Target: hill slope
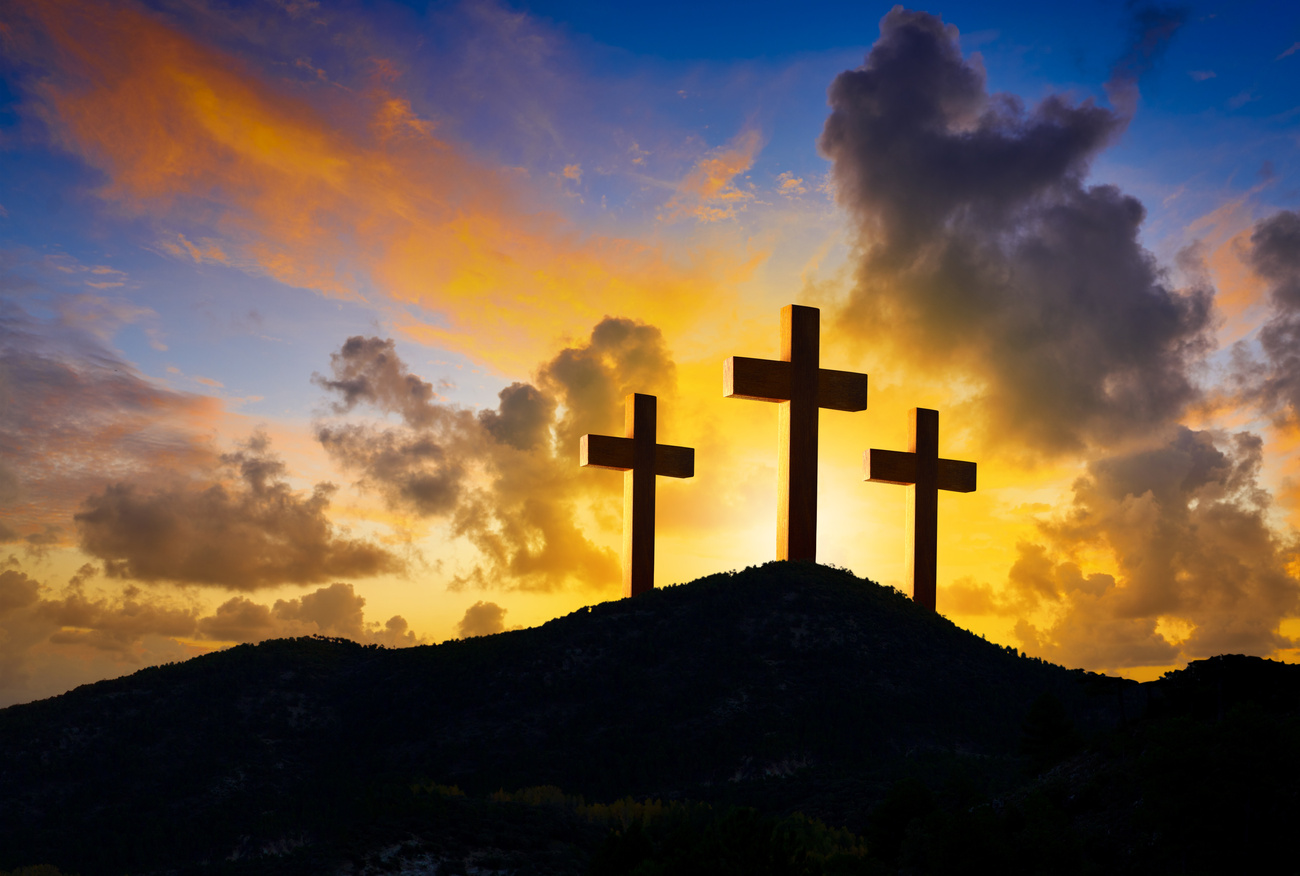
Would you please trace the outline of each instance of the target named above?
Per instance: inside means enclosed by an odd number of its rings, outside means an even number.
[[[1021,780],[1022,748],[1042,724],[1051,748],[1054,722],[1093,733],[1138,715],[1145,700],[1135,684],[1102,679],[1014,655],[920,608],[897,592],[831,568],[808,564],[774,563],[583,610],[533,629],[415,649],[385,650],[334,640],[282,640],[238,648],[80,688],[50,700],[0,710],[0,868],[45,861],[88,874],[156,871],[217,872],[269,854],[280,873],[295,859],[308,872],[336,866],[340,832],[361,831],[349,847],[391,843],[434,818],[448,843],[518,844],[516,860],[543,861],[558,848],[588,849],[600,836],[561,811],[481,809],[487,792],[548,785],[601,802],[632,796],[753,805],[776,816],[797,811],[862,832],[870,812],[903,777],[970,775],[982,794],[999,793]],[[416,782],[460,786],[468,799],[435,794],[413,810],[407,799]],[[576,872],[583,864],[570,854],[553,872]],[[1056,707],[1045,720],[1029,714],[1045,702]]]

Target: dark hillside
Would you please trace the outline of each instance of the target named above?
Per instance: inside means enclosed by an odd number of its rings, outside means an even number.
[[[697,794],[704,788],[812,769],[838,773],[910,751],[1015,754],[1020,723],[1033,699],[1048,688],[1069,699],[1081,717],[1093,704],[1080,694],[1076,676],[1053,666],[1020,659],[919,608],[897,593],[824,566],[773,564],[734,575],[722,575],[577,612],[533,630],[389,654],[359,671],[355,715],[385,714],[383,726],[362,720],[351,725],[357,748],[387,747],[384,766],[430,774],[472,790],[549,783],[591,796]]]
[[[1026,771],[1049,769],[1097,734],[1142,714],[1146,698],[1137,685],[1071,671],[1017,655],[958,628],[893,591],[829,567],[775,563],[585,609],[533,629],[409,650],[384,650],[336,640],[284,640],[243,647],[77,689],[60,697],[0,711],[0,869],[42,862],[80,873],[256,871],[260,859],[274,872],[321,872],[417,834],[450,856],[489,846],[506,861],[533,863],[499,872],[580,872],[601,832],[566,808],[488,804],[487,793],[548,785],[597,803],[628,797],[751,806],[778,819],[799,812],[868,835],[902,780],[936,788],[961,786],[964,799],[991,799],[1024,784]],[[1187,692],[1158,697],[1151,708],[1185,709],[1202,685],[1188,683]],[[416,783],[463,788],[468,797],[443,790],[411,795]],[[914,820],[904,806],[901,830]]]

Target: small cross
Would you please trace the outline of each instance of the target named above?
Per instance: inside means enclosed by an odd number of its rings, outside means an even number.
[[[729,357],[724,364],[724,397],[780,403],[778,422],[778,489],[777,560],[815,560],[816,547],[819,408],[858,412],[867,408],[867,375],[819,368],[819,309],[790,304],[781,310],[781,360]]]
[[[907,523],[906,554],[907,576],[914,600],[933,611],[936,606],[937,572],[937,490],[968,493],[976,490],[976,463],[938,458],[938,411],[916,407],[910,411],[909,452],[871,449],[864,456],[864,481],[907,486]]]
[[[630,392],[625,399],[625,438],[585,434],[580,440],[580,466],[624,471],[623,572],[624,598],[638,595],[654,587],[655,476],[690,478],[694,473],[694,448],[656,444],[656,396]]]

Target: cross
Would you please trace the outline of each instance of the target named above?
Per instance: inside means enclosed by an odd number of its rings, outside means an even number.
[[[815,560],[816,545],[818,440],[819,408],[858,412],[867,408],[867,375],[819,368],[819,309],[790,304],[781,310],[781,360],[729,357],[724,364],[724,397],[779,403],[778,430],[778,489],[777,560]]]
[[[694,448],[656,444],[656,396],[630,392],[625,399],[625,438],[589,434],[582,436],[580,446],[580,466],[624,471],[623,571],[624,597],[634,597],[654,587],[655,475],[688,479],[694,475]]]
[[[938,458],[938,411],[915,407],[909,414],[909,452],[871,449],[864,456],[864,481],[907,486],[907,508],[906,567],[913,600],[935,611],[937,583],[937,491],[942,490],[966,493],[976,491],[976,463]]]

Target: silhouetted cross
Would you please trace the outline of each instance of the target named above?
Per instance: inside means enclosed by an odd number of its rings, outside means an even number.
[[[580,462],[581,466],[624,471],[623,571],[624,597],[636,596],[654,587],[655,476],[690,478],[694,473],[694,448],[656,444],[656,396],[632,393],[625,398],[625,438],[585,434],[580,443]]]
[[[976,490],[976,463],[938,458],[938,411],[916,407],[909,412],[909,452],[871,449],[864,456],[864,479],[870,482],[907,485],[907,527],[906,550],[907,578],[912,588],[913,599],[933,611],[936,607],[937,569],[937,490],[972,492]]]
[[[778,429],[778,492],[777,559],[815,560],[816,546],[818,441],[819,408],[858,412],[867,408],[867,375],[819,368],[819,309],[790,304],[781,310],[781,357],[780,361],[737,357],[728,358],[724,364],[724,397],[780,403]]]

